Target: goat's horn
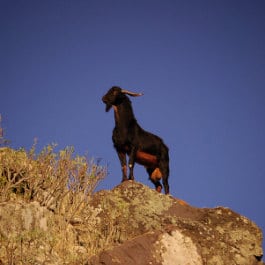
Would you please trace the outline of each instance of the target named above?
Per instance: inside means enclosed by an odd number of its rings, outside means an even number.
[[[127,90],[122,89],[121,92],[125,94],[127,94],[134,97],[138,96],[142,96],[144,94],[142,93],[137,93],[131,92]]]

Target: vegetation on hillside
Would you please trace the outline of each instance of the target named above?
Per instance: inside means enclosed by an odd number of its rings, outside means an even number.
[[[29,151],[23,149],[15,150],[8,147],[0,147],[0,264],[53,264],[52,256],[54,252],[58,255],[56,259],[64,264],[81,264],[88,257],[88,253],[93,254],[93,238],[88,237],[94,229],[94,219],[89,202],[92,194],[100,181],[105,178],[107,171],[106,167],[101,165],[96,161],[85,156],[74,155],[73,147],[68,147],[56,153],[54,144],[45,147],[38,155],[34,144]],[[78,242],[77,230],[73,229],[73,224],[78,224],[80,230],[88,235],[82,242]],[[83,246],[81,250],[82,254],[72,249],[72,245]],[[36,216],[41,216],[41,220],[35,220]],[[43,251],[40,258],[39,251]]]
[[[41,205],[50,207],[51,201],[56,201],[59,205],[63,198],[70,195],[73,196],[78,192],[78,194],[82,193],[86,197],[92,194],[100,180],[106,176],[106,167],[100,165],[92,159],[90,160],[84,156],[74,156],[74,148],[68,147],[58,152],[54,152],[55,144],[46,146],[39,154],[35,154],[35,144],[28,152],[23,149],[17,150],[6,147],[0,148],[0,202],[9,201],[14,194],[18,195],[27,201],[34,200],[39,201]],[[58,210],[57,206],[54,211]]]

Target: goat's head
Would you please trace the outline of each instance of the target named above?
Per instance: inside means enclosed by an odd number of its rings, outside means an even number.
[[[137,93],[131,92],[127,90],[121,89],[120,87],[114,86],[111,88],[110,88],[108,92],[102,97],[102,101],[106,104],[106,112],[110,110],[110,108],[114,105],[118,105],[123,101],[126,96],[126,94],[132,96],[140,96],[144,94],[140,93]]]

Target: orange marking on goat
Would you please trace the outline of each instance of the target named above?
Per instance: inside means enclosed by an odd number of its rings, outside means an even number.
[[[156,156],[146,153],[142,151],[137,151],[136,156],[136,162],[143,165],[147,167],[154,167],[156,166],[158,162]]]
[[[155,168],[155,169],[152,173],[150,177],[152,180],[156,181],[161,179],[162,178],[162,174],[159,168]]]

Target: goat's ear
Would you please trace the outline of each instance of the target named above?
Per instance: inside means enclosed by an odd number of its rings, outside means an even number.
[[[127,90],[122,89],[121,91],[124,95],[125,94],[135,97],[137,96],[141,96],[144,94],[142,93],[137,93],[131,92]]]

